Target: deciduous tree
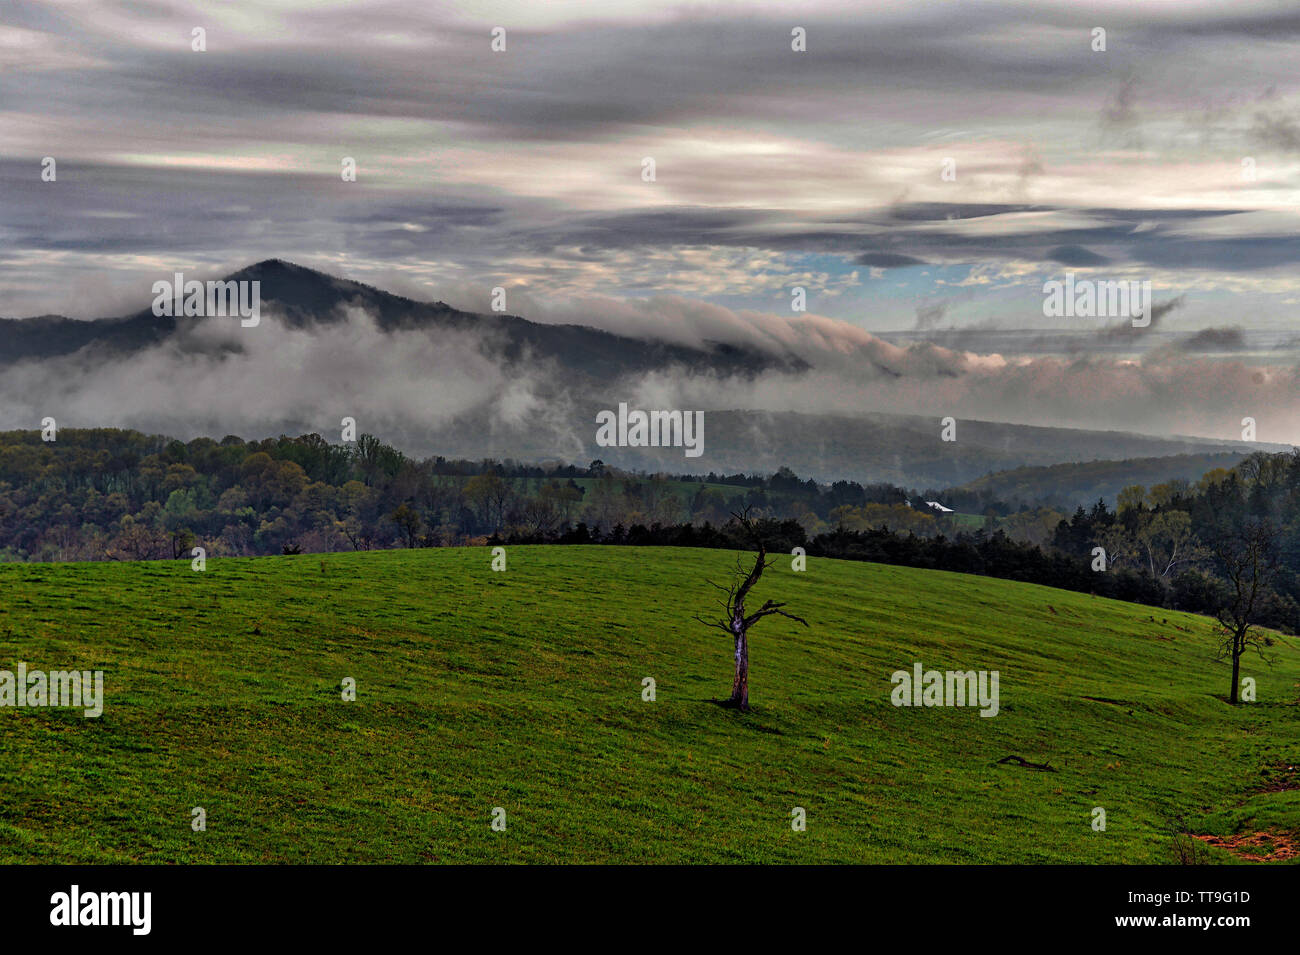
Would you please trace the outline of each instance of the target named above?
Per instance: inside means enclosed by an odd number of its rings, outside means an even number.
[[[761,619],[770,615],[779,615],[808,626],[807,620],[781,609],[787,604],[768,599],[754,612],[746,613],[746,602],[753,588],[759,581],[764,570],[773,563],[775,559],[768,559],[765,545],[746,509],[744,513],[732,514],[758,548],[752,568],[746,573],[740,556],[736,558],[735,580],[727,586],[709,582],[727,595],[720,602],[725,610],[725,617],[720,621],[711,621],[697,615],[696,619],[708,626],[718,628],[729,634],[734,639],[734,676],[731,697],[722,704],[744,711],[750,710],[748,685],[749,671],[749,629]]]

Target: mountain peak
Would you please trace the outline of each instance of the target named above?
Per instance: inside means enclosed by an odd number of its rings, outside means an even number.
[[[757,347],[709,342],[696,346],[632,337],[577,324],[556,325],[532,322],[519,316],[465,312],[440,302],[418,301],[278,258],[269,258],[250,264],[226,276],[225,282],[259,282],[259,296],[265,320],[268,308],[276,321],[288,328],[305,330],[352,321],[349,310],[361,309],[382,333],[405,332],[443,337],[452,333],[476,336],[481,353],[509,367],[551,361],[563,379],[614,382],[627,373],[670,367],[703,370],[722,375],[752,375],[769,367],[797,371],[809,367],[792,354],[775,354]],[[48,322],[16,322],[0,336],[0,368],[24,360],[37,360],[73,354],[91,345],[108,352],[133,353],[156,346],[185,327],[205,319],[197,316],[157,316],[148,308],[131,315],[91,322],[52,319]],[[191,340],[186,348],[201,347]]]
[[[292,280],[297,281],[314,281],[333,285],[337,283],[347,281],[335,278],[327,273],[278,258],[269,258],[252,264],[227,275],[225,280],[248,281],[258,280],[263,282]]]
[[[274,303],[280,308],[289,324],[296,325],[330,320],[339,306],[354,303],[381,312],[384,319],[391,320],[399,313],[414,309],[431,309],[439,313],[451,311],[443,302],[420,302],[353,280],[342,278],[279,258],[268,258],[243,268],[227,276],[226,281],[260,281],[260,298],[263,303]]]

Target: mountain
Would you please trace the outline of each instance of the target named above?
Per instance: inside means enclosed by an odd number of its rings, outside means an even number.
[[[424,330],[431,334],[452,331],[480,333],[493,357],[509,362],[550,359],[580,377],[601,380],[633,372],[673,366],[728,375],[751,375],[770,370],[801,371],[808,365],[795,355],[774,355],[765,351],[722,343],[696,348],[621,336],[586,326],[539,324],[514,315],[466,313],[441,302],[420,302],[278,259],[265,260],[227,276],[222,281],[259,281],[262,310],[291,329],[308,329],[346,322],[346,308],[359,308],[371,315],[382,332]],[[150,308],[127,316],[81,321],[58,316],[0,320],[0,369],[18,362],[68,356],[85,349],[123,356],[172,341],[186,325],[210,319],[155,316]]]
[[[1070,509],[1081,505],[1086,507],[1103,498],[1113,508],[1120,490],[1135,484],[1147,487],[1179,479],[1195,484],[1204,474],[1216,469],[1230,469],[1242,461],[1242,451],[1219,453],[1180,454],[1162,457],[1083,461],[1041,466],[1022,467],[990,474],[970,482],[954,491],[988,492],[1006,501],[1018,499]]]
[[[0,428],[31,428],[49,413],[64,427],[126,427],[184,437],[318,432],[338,441],[340,417],[353,416],[368,431],[413,454],[587,462],[595,458],[631,469],[685,473],[772,472],[786,464],[802,475],[827,480],[885,481],[920,488],[954,487],[995,471],[1076,461],[1248,452],[1264,445],[960,420],[956,442],[941,441],[938,418],[876,413],[859,414],[748,410],[760,378],[769,405],[797,388],[821,388],[816,399],[838,410],[836,395],[801,373],[825,370],[777,344],[769,347],[708,342],[695,346],[621,335],[582,325],[537,323],[514,315],[470,313],[439,302],[422,302],[273,258],[241,269],[223,281],[260,282],[261,323],[244,330],[236,318],[156,317],[151,311],[84,322],[57,316],[0,320]],[[682,448],[609,448],[596,444],[596,415],[625,402],[633,408],[692,408],[706,411],[705,455],[686,458]],[[902,374],[867,350],[849,357],[840,375]]]
[[[940,489],[974,482],[981,487],[998,487],[999,472],[1019,474],[1015,469],[1095,461],[1116,462],[1111,475],[1126,483],[1152,483],[1189,475],[1198,478],[1203,471],[1194,470],[1202,460],[1209,463],[1205,470],[1237,462],[1253,449],[1286,450],[1286,445],[1263,445],[1185,437],[1160,438],[1122,432],[1052,428],[963,419],[957,421],[957,441],[942,442],[939,418],[881,414],[850,416],[731,410],[706,414],[707,464],[684,458],[680,449],[622,449],[589,447],[592,456],[623,467],[680,472],[711,470],[720,473],[751,472],[772,473],[785,464],[801,476],[826,481],[841,479],[888,483],[921,489]],[[1142,458],[1155,467],[1138,469],[1133,480],[1124,479],[1126,458]],[[1034,487],[1036,495],[1055,499],[1049,480]],[[1171,461],[1167,474],[1159,467],[1161,461]]]

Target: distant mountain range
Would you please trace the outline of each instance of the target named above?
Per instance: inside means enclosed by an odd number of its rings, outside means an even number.
[[[646,375],[704,375],[747,382],[771,372],[797,375],[811,368],[798,354],[720,342],[691,346],[620,335],[582,325],[538,323],[512,315],[469,313],[438,302],[420,302],[276,259],[263,261],[228,276],[226,281],[260,281],[263,317],[297,331],[314,332],[346,324],[348,308],[364,310],[383,335],[427,335],[432,342],[472,339],[504,382],[528,378],[531,389],[518,414],[504,416],[489,397],[435,423],[410,416],[386,421],[363,406],[370,382],[358,382],[348,399],[359,404],[361,427],[414,454],[589,462],[594,458],[632,469],[706,473],[770,472],[785,464],[801,475],[826,480],[884,481],[920,488],[957,486],[995,471],[1082,461],[1235,453],[1281,446],[1185,437],[1162,437],[961,420],[957,442],[941,442],[938,418],[883,414],[804,414],[720,407],[706,408],[705,456],[686,459],[681,449],[597,447],[595,413],[628,399]],[[211,340],[192,334],[196,322],[237,320],[156,316],[148,309],[122,317],[83,321],[57,316],[0,320],[0,373],[30,363],[58,362],[72,368],[121,362],[121,375],[150,375],[142,356],[163,349],[188,355],[237,351],[258,347],[254,338]],[[289,401],[296,377],[322,373],[297,368],[288,355],[268,386],[283,388],[287,400],[263,399],[263,434],[329,432],[338,424],[337,414],[306,401]],[[215,437],[251,426],[212,418],[190,422],[161,407],[156,420],[116,420],[106,404],[103,420],[73,420],[74,427],[119,426],[176,434],[188,429]],[[395,383],[437,401],[440,381],[434,377]],[[33,427],[31,421],[5,419],[0,427]],[[1110,474],[1107,485],[1124,476]]]
[[[681,452],[656,449],[596,449],[601,460],[622,466],[675,471],[770,472],[785,464],[802,476],[826,480],[843,478],[925,489],[956,487],[997,472],[1078,462],[1142,460],[1132,480],[1121,467],[1108,468],[1107,481],[1095,495],[1090,487],[1083,499],[1093,501],[1131,483],[1153,483],[1175,477],[1200,477],[1201,470],[1188,475],[1188,455],[1213,467],[1234,463],[1254,449],[1285,450],[1285,446],[1212,441],[1183,437],[1159,438],[1121,432],[1048,428],[964,419],[957,422],[958,441],[942,442],[939,418],[880,414],[860,416],[814,415],[752,411],[722,411],[706,415],[707,468],[682,457]],[[1064,502],[1076,499],[1073,493],[1052,494],[1050,474],[1035,485],[1035,495]],[[1163,475],[1159,460],[1168,458],[1168,473]]]
[[[1205,473],[1218,469],[1231,469],[1243,459],[1242,451],[1228,453],[1186,454],[1149,458],[1131,458],[1120,460],[1098,460],[1026,467],[992,473],[965,484],[962,490],[987,491],[1008,502],[1016,500],[1054,506],[1071,510],[1078,505],[1089,507],[1101,498],[1113,509],[1121,489],[1135,484],[1149,487],[1179,479],[1195,484]]]
[[[223,281],[259,281],[262,309],[276,311],[286,327],[304,329],[344,322],[344,306],[365,309],[384,332],[423,330],[433,335],[449,331],[483,333],[495,356],[508,361],[552,359],[581,377],[602,381],[623,374],[671,366],[728,374],[752,374],[774,369],[798,371],[808,367],[801,359],[723,343],[701,349],[622,336],[586,326],[543,324],[504,314],[479,314],[462,311],[440,302],[420,302],[277,259],[263,261],[227,276]],[[154,315],[150,308],[128,316],[85,321],[50,315],[24,319],[0,319],[0,368],[25,360],[38,360],[73,354],[85,347],[125,355],[169,341],[187,324],[207,319]]]

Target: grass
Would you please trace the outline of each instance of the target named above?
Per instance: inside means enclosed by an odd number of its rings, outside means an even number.
[[[1015,582],[890,566],[812,559],[800,574],[783,559],[764,576],[755,596],[785,600],[813,626],[768,617],[752,633],[752,715],[711,704],[730,689],[728,638],[693,621],[717,596],[704,579],[725,580],[734,555],[705,549],[570,547],[510,547],[507,572],[492,573],[488,548],[212,560],[201,574],[184,562],[11,565],[0,566],[0,669],[104,669],[107,698],[100,719],[63,709],[0,709],[0,862],[323,862],[798,862],[1171,863],[1170,819],[1178,815],[1201,833],[1300,832],[1300,793],[1280,766],[1300,763],[1296,700],[1300,657],[1291,638],[1280,638],[1273,668],[1248,658],[1243,673],[1257,679],[1259,702],[1231,709],[1225,702],[1229,669],[1215,660],[1208,619]],[[927,668],[1000,671],[1001,713],[986,719],[973,708],[894,708],[889,674],[919,661]],[[1056,767],[1054,774],[996,764],[1008,754]],[[207,831],[191,831],[191,807],[206,809]],[[807,810],[807,831],[791,831],[793,807]],[[506,832],[489,828],[493,807],[506,809]],[[1091,829],[1093,807],[1107,810],[1106,832]],[[341,700],[343,678],[356,679],[357,701]],[[656,701],[641,700],[645,676],[656,680]],[[1214,861],[1235,861],[1225,849],[1210,848]]]

